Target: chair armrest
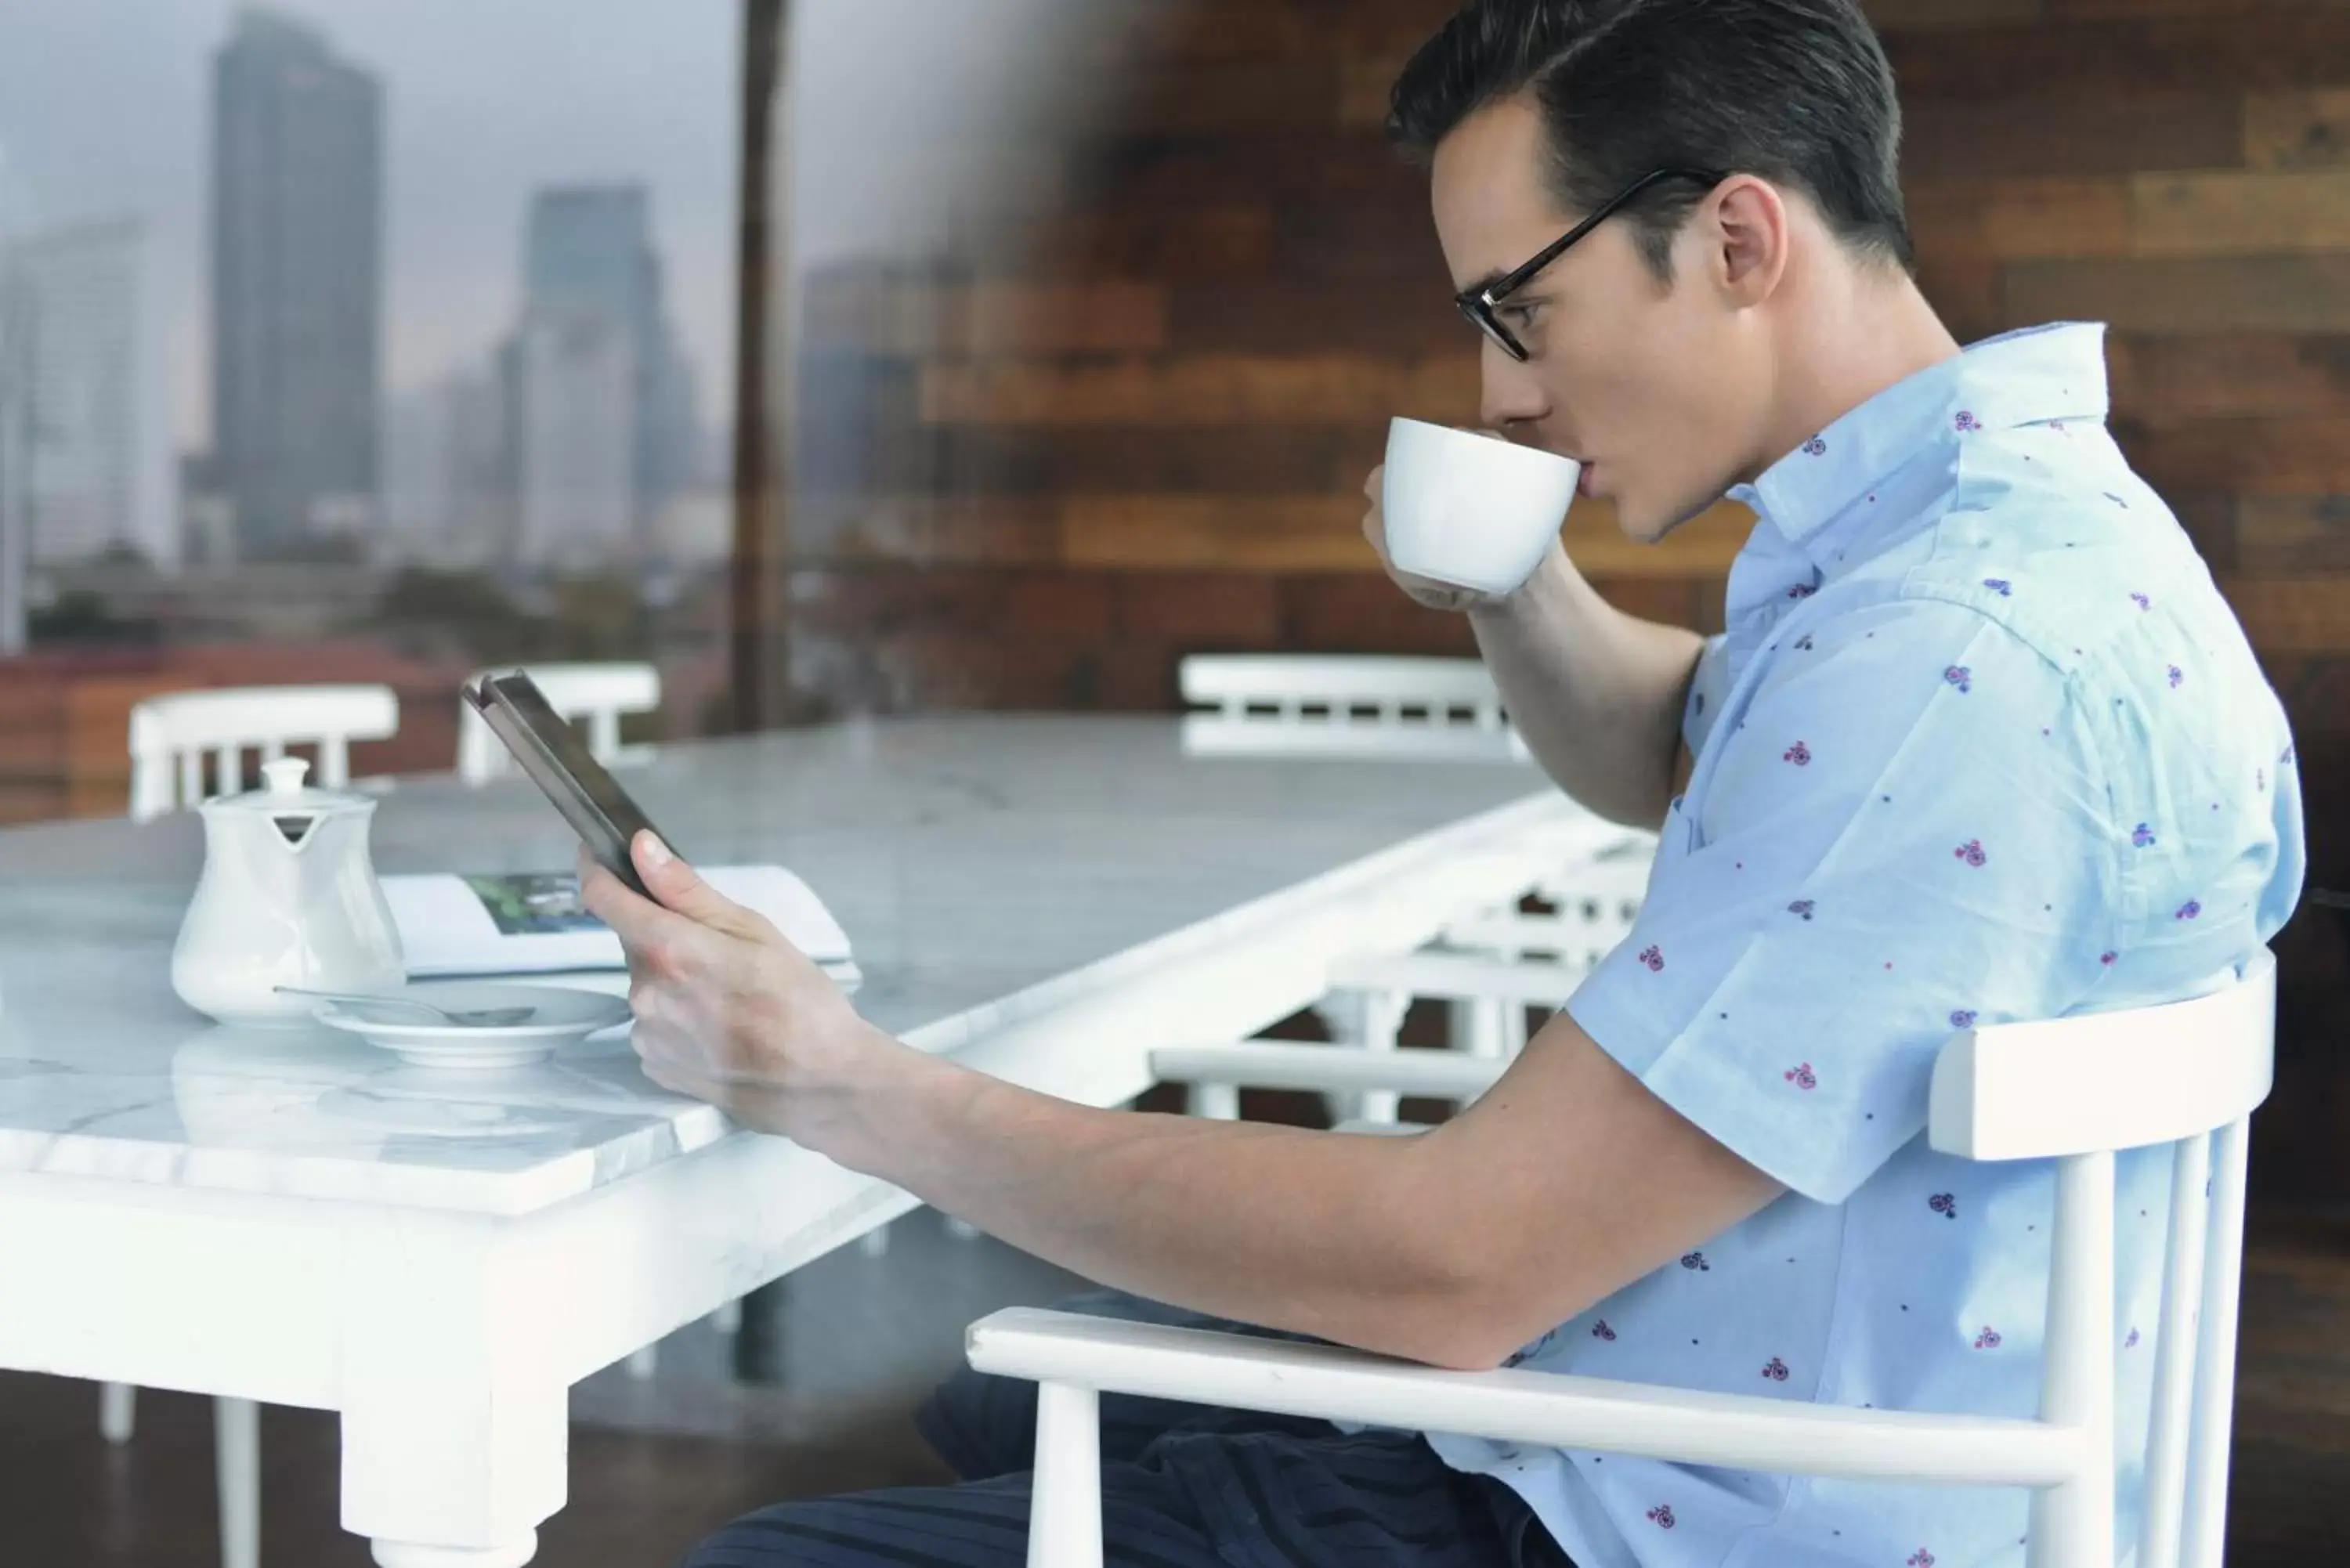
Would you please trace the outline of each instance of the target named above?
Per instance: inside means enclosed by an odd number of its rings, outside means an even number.
[[[1407,993],[1417,998],[1492,1001],[1564,1007],[1586,975],[1581,965],[1503,960],[1482,956],[1414,952],[1356,957],[1334,964],[1327,978],[1331,989]]]
[[[2044,1488],[2080,1473],[2086,1447],[2080,1430],[2025,1420],[1866,1410],[1522,1371],[1449,1372],[1343,1349],[1016,1307],[992,1314],[967,1331],[967,1357],[974,1370],[1043,1383],[1409,1430],[1450,1432],[1534,1446],[1574,1449],[1775,1472]]]
[[[1150,1053],[1151,1072],[1159,1082],[1241,1085],[1260,1088],[1336,1093],[1385,1091],[1433,1099],[1473,1099],[1489,1090],[1511,1064],[1503,1061],[1439,1051],[1376,1051],[1324,1045],[1253,1044],[1166,1048]]]

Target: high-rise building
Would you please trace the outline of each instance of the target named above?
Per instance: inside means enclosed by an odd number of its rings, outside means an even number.
[[[245,10],[214,59],[212,239],[213,442],[219,482],[234,512],[241,556],[264,556],[298,548],[310,538],[362,527],[377,496],[383,206],[382,89],[376,77],[338,57],[319,31],[268,11]]]
[[[691,377],[666,309],[661,263],[652,242],[649,196],[639,184],[555,187],[536,192],[525,223],[521,339],[524,365],[546,368],[566,354],[585,352],[586,319],[598,317],[620,330],[630,362],[627,441],[630,447],[629,535],[639,545],[650,543],[653,522],[670,497],[693,482],[698,437]],[[564,398],[567,410],[557,422],[577,425],[584,402],[524,374],[518,388],[523,428],[544,435],[551,427],[530,406],[534,394]],[[525,553],[540,547],[529,493],[534,469],[522,464]]]
[[[577,567],[631,559],[641,552],[636,465],[639,383],[633,335],[625,321],[594,304],[542,303],[530,309],[514,347],[520,418],[516,437],[518,516],[515,558],[527,566]]]
[[[0,659],[21,653],[26,644],[29,561],[29,528],[22,514],[21,473],[27,409],[13,357],[23,335],[16,292],[11,284],[10,240],[16,218],[16,184],[5,145],[0,145]]]
[[[10,246],[4,280],[9,301],[5,367],[16,428],[11,449],[12,513],[22,555],[36,565],[71,565],[128,551],[168,568],[179,556],[169,498],[170,454],[158,401],[157,334],[145,304],[144,232],[140,223],[125,220],[85,224],[29,236]]]
[[[507,387],[509,353],[501,355],[486,369],[461,369],[390,402],[384,433],[378,557],[434,566],[484,566],[505,561],[515,554],[515,451]]]
[[[23,333],[16,291],[11,285],[9,252],[0,245],[0,659],[22,653],[27,639],[27,580],[29,573],[29,526],[24,515],[22,474],[28,410],[14,358]]]

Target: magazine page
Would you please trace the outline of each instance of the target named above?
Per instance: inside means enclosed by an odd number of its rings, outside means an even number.
[[[577,876],[567,872],[389,876],[380,879],[401,940],[411,978],[624,969],[625,961],[617,935],[580,906]],[[793,944],[830,972],[854,967],[847,936],[815,893],[797,877],[777,866],[702,867],[702,875],[718,892],[769,919]]]

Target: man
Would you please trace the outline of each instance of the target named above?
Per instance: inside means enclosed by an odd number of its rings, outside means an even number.
[[[1632,537],[1655,540],[1728,492],[1760,514],[1730,579],[1727,637],[1710,641],[1610,609],[1560,552],[1506,599],[1465,599],[1410,580],[1407,591],[1466,612],[1526,738],[1562,788],[1613,819],[1661,826],[1660,855],[1639,924],[1485,1099],[1426,1137],[1397,1141],[1084,1109],[984,1079],[881,1036],[776,936],[647,840],[638,862],[661,909],[595,875],[589,902],[627,937],[647,1071],[1121,1292],[1096,1310],[1225,1319],[1454,1367],[1527,1366],[1823,1403],[2023,1416],[2034,1410],[2054,1175],[2043,1164],[1977,1167],[1933,1154],[1921,1137],[1932,1057],[1954,1028],[2176,1000],[2226,983],[2290,912],[2301,877],[2299,796],[2285,721],[2201,562],[2108,436],[2099,330],[2050,327],[1960,351],[1909,279],[1890,71],[1851,0],[1474,0],[1412,61],[1394,91],[1394,133],[1430,161],[1435,224],[1465,312],[1482,328],[1484,420],[1513,439],[1578,457]],[[2022,1494],[1817,1481],[1111,1401],[1103,1486],[1111,1560],[1151,1563],[1860,1564],[2019,1563]],[[785,1506],[738,1522],[696,1552],[693,1565],[1022,1562],[1031,1407],[1024,1390],[966,1376],[928,1408],[926,1429],[972,1485]],[[2118,1290],[2124,1475],[2135,1509],[2167,1197],[2166,1154],[2123,1156]]]

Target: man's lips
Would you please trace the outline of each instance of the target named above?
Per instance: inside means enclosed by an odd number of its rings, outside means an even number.
[[[1596,494],[1595,478],[1597,465],[1586,460],[1579,477],[1577,491],[1578,494],[1586,498]]]

